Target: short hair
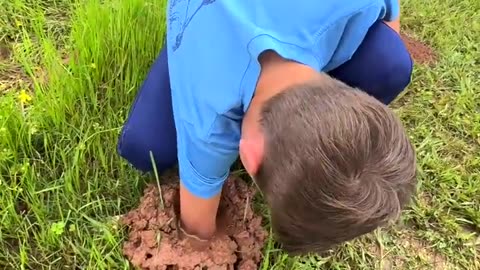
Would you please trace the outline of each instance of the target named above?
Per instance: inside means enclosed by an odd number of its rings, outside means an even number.
[[[408,204],[416,186],[416,163],[414,147],[410,142],[400,120],[390,108],[365,92],[347,85],[326,75],[321,75],[319,78],[299,85],[294,85],[271,98],[263,105],[260,123],[265,139],[265,153],[258,172],[254,177],[270,208],[272,226],[277,239],[286,251],[292,254],[303,254],[313,252],[323,253],[339,244],[370,232],[394,219],[398,218],[403,208]]]

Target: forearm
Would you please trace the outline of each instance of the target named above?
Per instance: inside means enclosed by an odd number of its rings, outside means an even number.
[[[398,33],[400,33],[400,20],[398,19],[394,21],[385,21],[385,25],[386,24],[391,28]]]
[[[400,14],[395,20],[391,21],[385,21],[386,24],[398,33],[400,33]],[[398,5],[400,6],[400,0],[398,1]]]
[[[180,186],[180,217],[183,229],[188,233],[196,236],[202,239],[208,239],[212,237],[216,230],[216,219],[220,198],[220,193],[209,199],[200,198],[190,193],[182,183]]]
[[[179,152],[180,194],[180,222],[186,236],[194,236],[192,238],[198,238],[206,240],[210,239],[216,234],[217,226],[216,221],[221,195],[223,183],[228,175],[230,166],[239,154],[235,151],[228,151],[216,147],[210,142],[206,142],[200,139],[192,139],[193,135],[185,136],[183,142],[188,144],[180,145]],[[235,142],[232,138],[232,150]],[[227,144],[228,142],[223,141],[219,143]],[[184,153],[189,153],[188,158]]]

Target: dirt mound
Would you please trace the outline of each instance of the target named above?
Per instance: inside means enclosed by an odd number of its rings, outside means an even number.
[[[216,236],[210,243],[208,249],[200,251],[189,248],[185,239],[179,240],[176,222],[179,206],[178,183],[172,183],[161,186],[164,203],[164,210],[160,210],[160,199],[157,185],[148,185],[138,208],[130,212],[122,218],[122,223],[128,226],[130,230],[128,239],[125,243],[123,249],[124,254],[134,266],[142,269],[177,270],[190,270],[194,269],[205,270],[229,270],[233,269],[246,270],[257,270],[262,257],[262,249],[268,234],[261,225],[262,218],[254,213],[250,202],[255,192],[254,188],[248,187],[245,182],[239,179],[230,178],[225,184],[218,218],[222,233]]]
[[[415,62],[420,63],[418,64],[430,65],[435,64],[437,60],[437,55],[433,49],[429,46],[405,34],[402,34],[402,38],[406,45],[406,46]]]

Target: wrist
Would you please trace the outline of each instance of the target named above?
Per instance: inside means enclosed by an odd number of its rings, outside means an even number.
[[[215,231],[207,232],[199,232],[194,230],[190,230],[186,228],[181,219],[178,219],[177,224],[177,229],[179,232],[180,236],[186,238],[200,242],[207,242],[213,238]]]

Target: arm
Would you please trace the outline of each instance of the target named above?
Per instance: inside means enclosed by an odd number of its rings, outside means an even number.
[[[216,230],[216,217],[220,199],[220,193],[211,198],[204,199],[194,195],[187,189],[183,183],[180,184],[180,198],[181,224],[186,233],[199,237],[201,239],[210,239],[214,234]]]
[[[185,234],[204,239],[210,239],[216,232],[216,218],[223,184],[229,174],[230,168],[238,156],[241,117],[236,110],[229,112],[232,106],[240,106],[239,79],[244,72],[243,59],[233,52],[245,50],[245,44],[240,35],[227,30],[236,25],[243,25],[242,21],[234,21],[238,19],[248,20],[237,14],[233,18],[229,11],[237,5],[226,1],[190,1],[184,4],[173,3],[179,1],[171,1],[168,9],[167,43],[169,47],[168,55],[169,59],[168,64],[177,139],[178,164],[180,176],[180,225]],[[224,8],[228,5],[233,5],[233,7]],[[188,12],[189,8],[195,12]],[[247,53],[244,57],[249,58]]]
[[[396,10],[398,15],[397,15],[395,19],[392,20],[391,21],[389,17],[387,20],[383,21],[390,27],[398,33],[400,33],[400,0],[399,0],[395,3],[391,3],[397,5],[396,8],[391,8],[392,10]]]
[[[399,18],[393,21],[385,21],[385,25],[386,24],[398,33],[400,33],[400,22]]]
[[[216,232],[217,227],[216,220],[223,184],[229,174],[230,167],[238,156],[238,143],[235,139],[239,133],[239,127],[232,125],[230,129],[224,126],[219,129],[213,129],[215,133],[220,132],[226,135],[217,137],[211,135],[208,141],[204,139],[195,132],[196,129],[189,126],[183,128],[179,128],[177,133],[180,138],[179,149],[180,193],[180,225],[186,235],[205,240],[212,238]],[[179,126],[182,126],[182,121],[178,121]]]

